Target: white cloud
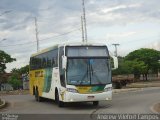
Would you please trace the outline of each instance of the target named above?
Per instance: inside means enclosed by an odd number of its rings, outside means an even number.
[[[112,38],[116,38],[123,37],[121,38],[132,36],[138,33],[141,33],[139,32],[123,32],[119,33],[113,33],[107,34],[107,37]]]
[[[53,37],[59,35],[56,33],[48,33],[44,34],[40,34],[39,37],[41,39],[43,39]]]
[[[125,9],[130,8],[134,8],[142,6],[139,4],[132,4],[130,5],[120,5],[108,8],[99,9],[101,10],[99,11],[105,13],[114,12],[116,10]]]
[[[2,31],[0,31],[0,39],[2,39],[6,38],[7,35],[10,34],[10,31],[6,30]]]
[[[32,53],[36,51],[35,26],[33,17],[37,17],[38,22],[38,26],[39,38],[43,39],[65,33],[81,27],[81,22],[80,17],[82,14],[82,0],[69,0],[65,3],[64,0],[45,0],[47,1],[39,0],[22,0],[0,0],[0,7],[3,11],[7,10],[11,10],[13,11],[0,17],[0,38],[8,38],[0,45],[0,49],[7,51],[10,54],[17,58],[17,62],[12,63],[7,65],[8,69],[15,67],[19,67],[25,65],[23,64],[28,64],[29,57]],[[93,33],[89,31],[88,32],[91,37],[95,35],[97,39],[105,38],[105,36],[112,38],[125,38],[125,41],[130,40],[131,37],[136,38],[141,35],[140,31],[131,28],[127,31],[122,29],[116,30],[110,29],[114,26],[118,26],[122,28],[127,26],[130,27],[130,24],[134,23],[135,27],[140,27],[135,25],[136,23],[145,22],[152,23],[150,24],[159,23],[155,26],[155,32],[160,32],[159,26],[160,12],[159,6],[160,2],[159,0],[112,0],[85,0],[86,4],[86,9],[87,27],[95,29],[95,32]],[[75,32],[63,36],[57,39],[57,38],[48,39],[44,41],[40,41],[40,48],[47,47],[55,43],[59,43],[65,41],[81,40],[81,31],[75,31]],[[159,49],[160,43],[158,42],[152,45],[148,46],[154,48]],[[2,45],[6,45],[20,44],[26,44],[24,45],[5,47],[1,47]],[[112,30],[106,33],[103,37],[101,34],[101,32],[111,30]],[[141,29],[150,29],[145,27]],[[142,34],[142,39],[145,34]],[[124,51],[127,52],[126,48]],[[135,47],[134,45],[130,47]]]
[[[146,48],[150,48],[155,49],[160,51],[160,40],[155,42],[154,42],[150,44],[146,45]]]

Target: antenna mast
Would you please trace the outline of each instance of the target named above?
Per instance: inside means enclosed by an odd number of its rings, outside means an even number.
[[[116,43],[111,45],[115,46],[115,55],[117,58],[118,55],[117,50],[117,46],[121,45]]]
[[[37,53],[39,50],[39,42],[38,31],[37,18],[35,16],[35,29],[36,35],[37,47]]]
[[[83,21],[83,17],[81,15],[81,23],[82,35],[82,42],[85,42],[84,37],[84,26]]]
[[[85,7],[84,0],[82,0],[82,3],[83,15],[82,19],[83,17],[82,22],[83,23],[85,24],[81,24],[85,26],[84,27],[85,32],[83,30],[82,31],[83,33],[82,34],[84,35],[84,32],[85,34],[85,41],[87,44],[87,33],[86,22],[85,11]],[[83,37],[83,36],[82,36],[82,37]]]

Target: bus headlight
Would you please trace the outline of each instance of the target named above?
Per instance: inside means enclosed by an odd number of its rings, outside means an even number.
[[[77,90],[73,88],[67,88],[68,93],[69,92],[78,93],[78,90]]]
[[[104,92],[112,91],[112,87],[108,87],[104,89]]]

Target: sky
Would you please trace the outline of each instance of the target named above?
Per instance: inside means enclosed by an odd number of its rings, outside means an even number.
[[[40,50],[64,42],[78,42],[82,41],[81,25],[82,5],[82,0],[0,0],[0,49],[11,55],[17,61],[7,64],[7,72],[14,68],[19,68],[28,64],[30,56],[37,51],[36,43],[35,26],[35,16],[37,19],[38,32],[39,40],[39,44]],[[118,48],[118,56],[126,56],[130,52],[142,48],[152,48],[160,51],[160,0],[85,0],[87,30],[88,42],[95,42],[107,44],[110,52],[114,54],[114,48],[113,43],[117,43],[121,45]]]

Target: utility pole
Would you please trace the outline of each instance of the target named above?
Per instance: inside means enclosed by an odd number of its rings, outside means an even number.
[[[82,35],[82,42],[86,41],[84,39],[84,26],[83,21],[83,17],[81,15],[81,23]]]
[[[39,50],[39,43],[38,30],[37,18],[35,16],[35,29],[36,35],[37,47],[37,53]]]
[[[84,23],[83,26],[84,24],[85,36],[85,41],[87,44],[87,34],[86,21],[85,11],[85,7],[84,0],[82,0],[82,4],[83,14],[83,18],[82,22],[84,22]]]
[[[121,45],[119,44],[111,44],[115,46],[115,56],[117,57],[118,56],[117,51],[117,46]]]

